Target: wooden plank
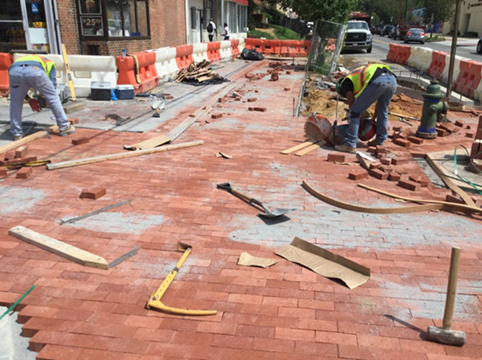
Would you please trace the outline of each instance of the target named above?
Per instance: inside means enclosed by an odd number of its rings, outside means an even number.
[[[312,141],[308,141],[303,143],[302,143],[293,147],[287,149],[280,152],[282,154],[289,154],[293,152],[304,148],[310,145],[312,145],[315,143]]]
[[[54,239],[21,226],[17,226],[9,230],[8,234],[12,236],[55,254],[84,266],[108,270],[109,266],[105,259],[99,256],[65,243],[61,241]]]
[[[30,142],[39,138],[45,137],[47,135],[53,132],[58,130],[58,126],[53,126],[45,130],[37,132],[27,136],[19,140],[15,141],[12,142],[1,147],[0,148],[0,154],[7,152],[20,146]]]
[[[315,150],[326,144],[326,141],[322,140],[308,147],[303,149],[295,154],[297,156],[303,156],[310,152]]]
[[[205,142],[201,140],[196,141],[184,143],[174,145],[169,145],[157,148],[141,150],[130,152],[125,152],[98,156],[94,157],[68,161],[50,164],[47,164],[47,169],[52,170],[76,166],[106,161],[138,156],[143,155],[179,149],[189,147],[200,145]]]
[[[437,174],[447,186],[449,188],[459,195],[469,207],[476,207],[476,205],[472,199],[468,195],[465,191],[458,186],[448,177],[445,174],[434,161],[431,157],[432,156],[429,154],[426,155],[426,160],[428,163]]]

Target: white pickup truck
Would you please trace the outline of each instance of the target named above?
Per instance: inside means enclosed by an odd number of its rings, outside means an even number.
[[[367,53],[371,53],[372,49],[372,35],[369,28],[367,23],[364,21],[352,20],[348,22],[344,41],[343,50],[348,49],[362,49],[367,51]]]

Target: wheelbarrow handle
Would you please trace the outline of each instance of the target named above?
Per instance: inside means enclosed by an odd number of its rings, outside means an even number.
[[[243,193],[234,189],[231,189],[230,192],[235,195],[257,205],[262,206],[261,202],[254,198],[250,197],[250,196]]]

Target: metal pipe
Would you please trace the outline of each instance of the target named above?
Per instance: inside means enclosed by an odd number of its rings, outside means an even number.
[[[452,39],[451,52],[448,75],[447,88],[446,97],[450,97],[452,89],[453,75],[455,61],[458,32],[459,19],[460,11],[460,2],[463,0],[456,0],[456,5],[454,21],[454,33]]]

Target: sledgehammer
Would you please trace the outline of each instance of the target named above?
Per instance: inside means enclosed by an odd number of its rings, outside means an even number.
[[[455,300],[460,255],[461,249],[458,247],[452,247],[449,277],[447,291],[445,309],[443,320],[443,327],[441,328],[429,326],[427,331],[429,340],[449,345],[463,346],[466,341],[466,335],[463,331],[452,330],[453,315]]]

